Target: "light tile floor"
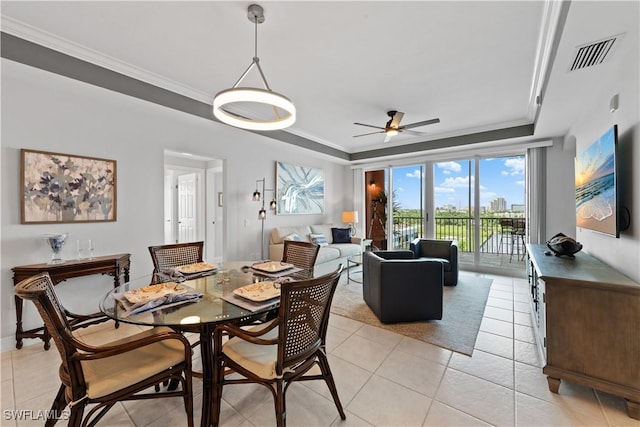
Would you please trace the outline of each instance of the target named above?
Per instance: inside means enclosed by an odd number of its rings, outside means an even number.
[[[586,426],[640,426],[640,421],[627,417],[622,399],[563,381],[558,394],[550,393],[538,359],[527,303],[528,291],[526,280],[499,276],[489,276],[493,282],[474,352],[470,357],[336,315],[331,316],[328,338],[328,354],[342,403],[347,413],[347,421],[341,421],[324,382],[309,382],[292,385],[287,395],[288,426]],[[10,409],[31,410],[33,414],[49,408],[59,384],[57,374],[60,357],[54,348],[46,352],[34,340],[33,345],[1,354],[1,426],[43,425],[43,420],[12,420]],[[238,385],[226,387],[220,424],[224,426],[269,426],[275,424],[271,394],[261,386]],[[98,425],[103,426],[181,426],[186,424],[181,401],[177,399],[118,403]],[[77,332],[88,342],[99,343],[123,334],[137,332],[140,327],[123,324],[117,331],[108,323]],[[201,381],[195,379],[195,417],[199,422],[201,402]]]

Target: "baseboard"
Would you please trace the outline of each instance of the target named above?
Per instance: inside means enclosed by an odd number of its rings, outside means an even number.
[[[15,339],[12,335],[11,337],[6,337],[1,339],[0,342],[0,352],[11,351],[11,350],[15,349],[15,345],[16,343]]]

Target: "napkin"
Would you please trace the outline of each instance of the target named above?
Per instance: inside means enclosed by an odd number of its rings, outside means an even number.
[[[180,283],[186,280],[186,278],[184,274],[180,272],[175,268],[170,268],[157,273],[157,276],[161,279],[160,282],[166,282],[168,281]]]
[[[193,291],[180,294],[170,293],[158,298],[151,300],[134,304],[128,301],[123,292],[113,294],[114,298],[119,301],[124,310],[122,317],[124,318],[147,311],[153,311],[159,309],[199,300],[204,294]]]

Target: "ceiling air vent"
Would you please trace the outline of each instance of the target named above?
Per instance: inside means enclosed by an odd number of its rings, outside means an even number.
[[[586,68],[603,63],[608,58],[612,52],[614,47],[619,41],[622,35],[618,35],[577,47],[575,55],[570,68],[570,71],[572,71]]]

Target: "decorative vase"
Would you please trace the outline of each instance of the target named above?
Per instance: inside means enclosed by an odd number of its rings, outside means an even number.
[[[64,233],[60,234],[46,234],[44,237],[52,251],[52,259],[46,264],[56,264],[63,263],[64,261],[59,254],[68,236],[68,233]]]

